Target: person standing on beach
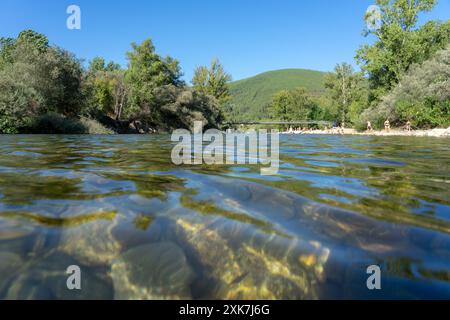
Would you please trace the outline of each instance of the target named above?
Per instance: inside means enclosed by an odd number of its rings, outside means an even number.
[[[386,131],[390,131],[390,121],[388,119],[384,122],[384,126]]]
[[[373,129],[370,121],[368,121],[367,124],[367,131],[373,131]]]
[[[406,129],[409,133],[411,130],[411,122],[409,119],[406,124]]]

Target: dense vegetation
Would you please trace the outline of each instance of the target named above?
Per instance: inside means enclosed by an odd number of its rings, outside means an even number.
[[[283,91],[274,95],[269,109],[271,118],[282,120],[286,119],[299,120],[311,119],[318,120],[329,120],[361,129],[365,128],[368,120],[376,127],[381,127],[385,120],[389,119],[393,125],[401,126],[409,120],[415,128],[426,128],[450,125],[449,94],[449,78],[450,20],[446,22],[430,21],[418,27],[418,13],[431,10],[436,4],[437,0],[376,0],[380,10],[380,25],[376,28],[364,31],[366,35],[372,34],[376,39],[375,44],[362,46],[357,52],[356,59],[362,68],[362,72],[357,72],[347,63],[338,64],[333,72],[326,74],[324,84],[327,90],[325,95],[319,98],[312,92],[303,91],[300,101],[287,97],[295,95],[293,91]],[[370,21],[372,12],[365,16],[366,21]],[[311,112],[302,112],[309,104]],[[291,116],[279,111],[285,109]],[[304,95],[308,95],[310,99],[305,99]],[[281,109],[282,104],[289,104]]]
[[[268,119],[268,107],[271,102],[272,97],[280,91],[285,90],[293,90],[301,87],[316,96],[323,94],[324,90],[323,79],[324,81],[324,73],[316,71],[297,69],[287,69],[267,72],[250,78],[237,81],[230,83],[230,90],[232,97],[229,104],[232,110],[231,115],[231,119],[239,121]]]
[[[170,130],[174,128],[190,128],[195,120],[200,120],[208,127],[217,127],[223,119],[219,103],[226,97],[226,92],[217,98],[207,90],[203,90],[201,86],[189,87],[180,79],[182,75],[178,61],[170,57],[162,57],[157,54],[151,40],[146,40],[140,44],[132,43],[132,50],[126,54],[129,62],[127,70],[112,62],[107,63],[100,57],[92,60],[86,70],[82,67],[82,62],[72,54],[55,46],[50,46],[46,36],[27,29],[15,39],[7,38],[0,38],[0,133],[78,133],[149,132]]]
[[[364,111],[361,118],[371,120],[375,123],[377,121],[388,118],[395,123],[399,124],[404,123],[409,120],[414,121],[415,127],[444,127],[449,125],[450,117],[450,44],[446,49],[438,52],[434,58],[426,61],[422,64],[414,64],[403,76],[401,80],[390,93],[383,97],[377,108],[370,108]]]
[[[445,22],[431,21],[419,26],[418,15],[433,8],[438,0],[376,0],[380,9],[379,26],[364,31],[366,35],[373,35],[376,41],[371,45],[363,45],[358,50],[355,57],[362,70],[356,73],[348,62],[337,64],[334,71],[327,74],[308,70],[283,70],[264,73],[255,77],[230,83],[231,78],[218,59],[213,59],[210,65],[196,68],[190,87],[183,80],[180,66],[176,58],[159,56],[150,38],[139,44],[133,43],[127,55],[129,65],[125,69],[100,57],[93,59],[85,69],[81,60],[65,50],[50,44],[46,36],[30,30],[23,31],[15,38],[0,38],[0,133],[140,133],[169,131],[174,128],[190,128],[195,120],[203,121],[206,127],[221,127],[225,122],[274,119],[290,121],[305,120],[324,120],[364,129],[368,120],[376,127],[380,127],[387,118],[397,127],[410,120],[414,128],[426,128],[450,125],[450,75],[450,20]],[[368,13],[364,18],[370,22],[373,13]]]

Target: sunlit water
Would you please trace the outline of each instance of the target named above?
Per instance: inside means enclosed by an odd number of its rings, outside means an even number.
[[[254,299],[407,298],[450,298],[450,140],[446,138],[417,138],[329,136],[284,136],[281,140],[281,167],[278,177],[264,177],[259,174],[259,166],[176,166],[171,164],[170,155],[172,145],[168,136],[0,136],[0,299]],[[82,290],[71,291],[66,288],[66,267],[77,264],[82,270]],[[382,290],[369,291],[366,282],[369,265],[380,265]]]

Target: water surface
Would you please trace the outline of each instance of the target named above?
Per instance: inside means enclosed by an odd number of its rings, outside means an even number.
[[[0,136],[0,299],[283,299],[378,298],[385,299],[450,298],[450,146],[447,138],[335,136],[284,136],[281,140],[281,168],[278,176],[261,177],[259,167],[241,165],[229,166],[176,166],[171,164],[170,155],[172,144],[168,136]],[[66,288],[66,267],[77,264],[82,269],[82,291],[71,291]],[[367,266],[380,265],[382,272],[382,291],[367,290]]]

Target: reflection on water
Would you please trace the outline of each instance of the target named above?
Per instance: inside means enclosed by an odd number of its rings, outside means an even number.
[[[281,164],[279,176],[262,177],[257,166],[173,166],[170,160],[171,143],[168,136],[0,136],[0,299],[222,299],[437,298],[450,299],[450,148],[448,139],[371,137],[290,136],[281,138]],[[69,291],[66,287],[66,267],[78,264],[82,270],[82,291]],[[367,267],[374,264],[382,267],[382,290],[376,292],[366,289]]]

